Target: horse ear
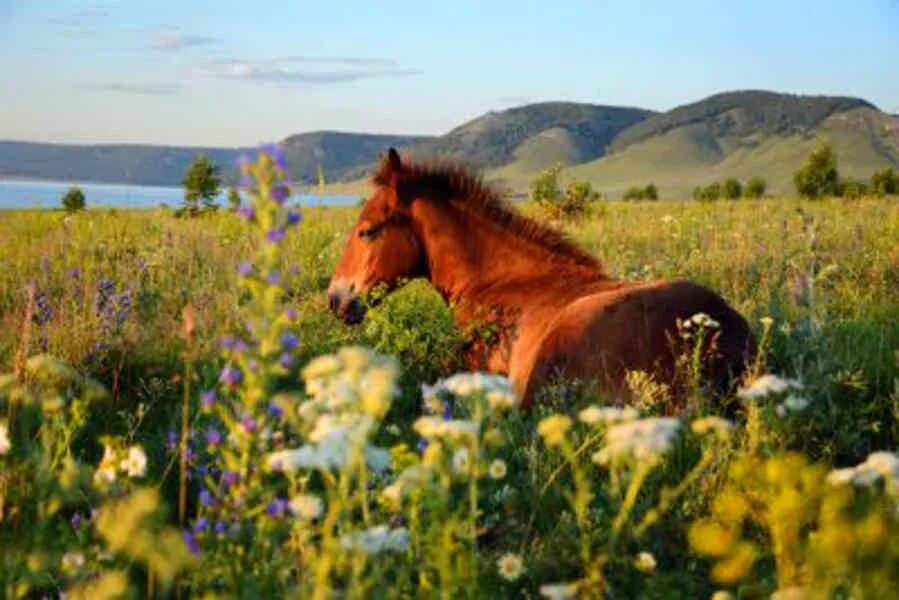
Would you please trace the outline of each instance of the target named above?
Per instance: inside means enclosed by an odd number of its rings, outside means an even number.
[[[391,171],[396,172],[402,170],[402,163],[399,154],[395,148],[392,147],[388,149],[387,161]]]

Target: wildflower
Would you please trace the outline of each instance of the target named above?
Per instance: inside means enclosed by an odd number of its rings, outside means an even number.
[[[541,585],[539,589],[540,594],[549,600],[569,600],[577,597],[578,587],[577,582],[573,583],[567,583],[549,584]]]
[[[254,208],[250,205],[242,205],[237,211],[238,215],[248,221],[252,220],[255,216],[255,212]]]
[[[397,510],[400,507],[402,499],[402,489],[399,484],[394,483],[382,489],[380,496],[393,510]]]
[[[300,212],[291,210],[292,211],[288,211],[286,218],[288,225],[296,225],[300,223],[302,219],[302,216]]]
[[[282,171],[287,171],[286,153],[281,145],[271,143],[262,145],[260,150],[261,154],[268,156],[275,166]]]
[[[583,423],[591,425],[601,423],[608,425],[621,422],[630,421],[636,419],[639,415],[638,411],[631,407],[617,408],[619,407],[600,407],[592,405],[579,412],[578,417]]]
[[[201,396],[201,404],[204,410],[208,410],[211,409],[216,399],[216,390],[206,390]]]
[[[288,186],[284,184],[275,185],[271,191],[271,196],[273,200],[279,204],[283,204],[290,196],[290,190]]]
[[[183,535],[184,535],[184,542],[191,554],[196,556],[200,555],[202,551],[200,546],[193,534],[189,531],[185,531]]]
[[[6,422],[0,422],[0,455],[4,455],[8,453],[11,448],[11,443],[9,438],[8,429]]]
[[[846,485],[851,484],[862,487],[870,486],[879,480],[883,479],[887,485],[887,491],[892,495],[899,493],[899,456],[893,452],[879,451],[870,454],[864,462],[854,467],[832,470],[827,477],[827,481],[832,485]]]
[[[492,391],[505,392],[511,392],[511,386],[507,378],[501,376],[482,373],[458,373],[438,383],[438,388],[444,389],[458,396],[468,396],[484,392],[488,393]]]
[[[563,415],[554,415],[544,418],[538,425],[538,431],[543,438],[546,445],[550,447],[561,444],[564,439],[565,434],[572,424],[572,420],[568,417]]]
[[[478,424],[470,421],[454,419],[448,420],[444,420],[440,418],[425,416],[427,417],[420,417],[413,425],[413,429],[420,435],[425,438],[445,438],[449,440],[457,441],[477,435],[479,431]]]
[[[307,494],[301,494],[291,498],[288,504],[289,509],[294,515],[307,520],[313,520],[319,518],[322,514],[324,509],[324,505],[322,501],[318,496]]]
[[[248,262],[244,261],[238,264],[237,271],[238,275],[245,278],[249,277],[254,273],[254,268],[252,264]]]
[[[409,534],[405,527],[389,529],[385,524],[345,535],[341,537],[341,546],[346,550],[355,550],[370,555],[379,554],[383,552],[405,552],[409,546]]]
[[[488,471],[490,477],[497,480],[505,477],[507,473],[507,465],[503,460],[499,459],[495,459],[490,465]]]
[[[266,282],[270,285],[275,286],[279,285],[281,281],[281,273],[276,269],[272,269],[269,273],[266,278]]]
[[[680,422],[675,418],[653,417],[620,424],[610,427],[607,433],[605,448],[594,456],[594,462],[601,464],[611,459],[620,459],[633,458],[639,460],[654,461],[669,450],[677,433],[681,427]]]
[[[208,445],[213,447],[219,445],[222,440],[222,436],[220,432],[214,427],[209,427],[206,434],[206,441]]]
[[[285,499],[277,498],[269,503],[266,508],[266,513],[273,518],[278,518],[284,515],[288,509],[289,505],[288,501]]]
[[[245,433],[250,434],[254,433],[257,428],[257,424],[255,420],[249,415],[245,415],[241,420],[241,426]]]
[[[692,322],[699,327],[709,329],[716,329],[720,328],[720,323],[712,318],[706,313],[701,312],[692,316],[691,319]]]
[[[648,574],[655,571],[657,563],[652,553],[644,551],[638,554],[634,562],[634,565],[637,570],[643,573]]]
[[[280,337],[281,344],[283,351],[288,352],[292,351],[298,346],[299,342],[299,336],[294,333],[290,332],[284,332]]]
[[[61,556],[61,567],[63,571],[69,572],[73,572],[84,566],[85,562],[85,557],[83,553],[77,552],[67,552]]]
[[[774,321],[772,317],[768,316],[765,316],[760,318],[760,322],[762,325],[766,330],[770,328],[773,324]]]
[[[232,486],[236,484],[240,481],[240,477],[239,473],[232,471],[225,471],[222,476],[222,483],[226,486]]]
[[[469,452],[467,448],[461,448],[456,450],[452,458],[452,463],[454,472],[459,475],[464,475],[468,473],[470,468]]]
[[[772,374],[765,374],[754,381],[748,386],[741,388],[737,393],[738,397],[744,400],[749,401],[757,400],[772,395],[780,394],[794,388],[802,388],[801,384],[797,381],[792,379],[785,379]]]
[[[502,578],[510,582],[518,579],[523,572],[523,561],[520,555],[513,553],[506,553],[497,560],[497,568],[499,573]]]
[[[104,446],[104,455],[97,469],[94,474],[94,482],[98,485],[106,485],[110,484],[116,480],[116,474],[115,461],[116,459],[114,450],[108,446]]]
[[[291,306],[285,307],[285,315],[288,320],[293,322],[297,320],[298,316],[298,312],[296,308]]]
[[[783,417],[790,413],[802,412],[810,403],[808,398],[799,396],[795,394],[790,394],[786,399],[775,408],[775,410],[778,416]]]
[[[709,433],[714,433],[719,439],[726,439],[733,428],[733,424],[729,421],[720,417],[714,416],[709,416],[694,420],[691,424],[691,430],[698,435],[705,435]]]
[[[199,499],[200,503],[204,506],[210,506],[215,503],[215,498],[211,491],[204,488],[199,494]]]
[[[503,410],[517,408],[520,404],[520,399],[517,394],[516,394],[510,390],[506,391],[502,390],[491,390],[487,395],[488,405],[495,410]]]
[[[228,366],[223,368],[220,375],[220,381],[225,384],[235,386],[241,382],[243,378],[243,374],[239,368],[232,366]]]
[[[278,244],[282,242],[285,236],[286,231],[282,228],[274,228],[267,231],[266,237],[268,241],[274,244]]]
[[[227,527],[223,521],[217,521],[213,528],[214,533],[220,536],[225,534]]]
[[[82,523],[83,518],[80,512],[76,512],[72,517],[70,522],[73,529],[79,529]]]
[[[342,362],[334,355],[324,355],[316,358],[309,362],[303,370],[302,375],[303,379],[307,382],[307,387],[310,381],[327,377],[336,373],[342,369]]]
[[[199,517],[194,523],[192,527],[193,533],[200,534],[206,531],[208,527],[208,519],[205,517]]]
[[[131,478],[142,477],[146,473],[147,459],[146,454],[140,446],[133,446],[129,448],[126,458],[121,461],[120,466]]]

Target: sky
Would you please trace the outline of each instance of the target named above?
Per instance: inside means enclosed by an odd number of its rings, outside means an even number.
[[[327,129],[376,133],[439,134],[485,112],[538,101],[565,100],[666,110],[725,90],[754,89],[863,97],[885,110],[899,113],[899,0],[735,1],[542,1],[366,0],[273,2],[165,0],[94,1],[0,0],[0,139],[74,143],[121,142],[188,145],[247,146],[301,132]]]

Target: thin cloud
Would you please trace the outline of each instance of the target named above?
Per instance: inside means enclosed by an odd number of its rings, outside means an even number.
[[[56,15],[47,19],[47,22],[54,27],[59,34],[67,37],[82,38],[95,37],[99,35],[99,31],[97,25],[108,16],[109,12],[101,9],[88,9],[74,12]]]
[[[150,45],[150,49],[161,51],[178,51],[194,47],[210,45],[218,42],[217,39],[209,36],[180,33],[165,33],[157,35]]]
[[[184,89],[183,85],[175,83],[118,83],[113,82],[109,83],[103,83],[85,86],[92,90],[126,94],[149,96],[174,96],[180,94]]]
[[[317,85],[349,82],[365,79],[417,75],[420,71],[399,67],[396,62],[388,59],[357,57],[335,57],[289,56],[266,60],[256,61],[237,59],[226,59],[210,61],[201,67],[200,74],[209,78],[287,85]]]

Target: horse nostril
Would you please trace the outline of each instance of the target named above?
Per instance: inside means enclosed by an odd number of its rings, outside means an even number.
[[[328,293],[328,301],[329,307],[331,311],[336,311],[340,304],[340,298],[338,294],[334,293]]]

